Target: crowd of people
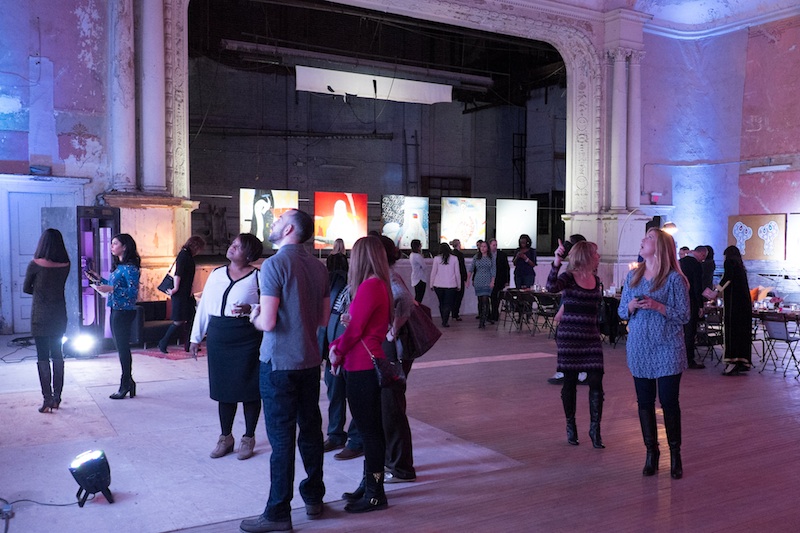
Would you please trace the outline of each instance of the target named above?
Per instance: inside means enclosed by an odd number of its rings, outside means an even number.
[[[304,243],[313,237],[313,219],[301,210],[288,210],[271,225],[268,240],[279,250],[257,267],[253,264],[263,255],[263,243],[249,232],[238,235],[227,249],[228,264],[211,271],[197,305],[191,292],[195,257],[206,243],[199,237],[189,238],[176,258],[171,326],[158,347],[164,352],[172,336],[191,324],[185,346],[195,357],[203,340],[207,344],[209,395],[218,405],[220,436],[209,457],[218,458],[234,452],[233,425],[239,402],[243,405],[245,432],[238,445],[239,460],[254,456],[255,429],[262,410],[271,447],[269,492],[263,513],[239,525],[246,532],[290,530],[296,446],[307,474],[299,489],[309,519],[319,518],[324,512],[323,454],[341,449],[334,457],[343,460],[364,456],[363,476],[357,489],[343,494],[346,512],[361,513],[388,507],[384,484],[415,481],[412,434],[406,412],[406,383],[413,365],[401,335],[414,306],[420,304],[428,287],[437,294],[442,327],[449,327],[449,319],[460,320],[460,296],[471,285],[477,297],[479,329],[498,320],[500,294],[511,283],[510,262],[513,266],[516,287],[533,287],[537,256],[528,235],[521,235],[513,257],[498,249],[497,240],[481,241],[468,269],[458,240],[440,244],[428,277],[419,239],[411,242],[411,288],[393,268],[401,253],[390,238],[373,234],[356,241],[348,258],[343,242],[337,242],[325,265],[309,253]],[[677,255],[671,235],[653,228],[641,239],[639,263],[626,276],[617,313],[627,324],[626,360],[633,379],[646,457],[642,475],[651,477],[658,470],[660,453],[654,401],[660,399],[670,456],[670,476],[682,478],[680,384],[683,370],[705,368],[695,360],[695,337],[709,289],[716,287],[724,300],[726,376],[749,370],[750,299],[746,273],[738,248],[727,247],[721,284],[713,285],[713,251],[709,246],[683,247]],[[556,335],[557,365],[568,445],[578,446],[577,387],[580,375],[589,388],[589,437],[594,448],[605,449],[600,430],[604,403],[604,364],[598,314],[604,293],[597,271],[600,261],[597,245],[578,235],[557,247],[545,288],[562,296]],[[60,342],[67,323],[64,289],[71,263],[60,232],[50,228],[43,233],[25,277],[24,291],[33,295],[32,323],[43,402],[40,413],[60,407],[65,370]],[[141,260],[133,237],[120,233],[111,240],[112,269],[107,279],[90,270],[83,272],[111,309],[110,323],[122,370],[119,388],[110,398],[136,397],[130,346],[131,327],[138,295]],[[399,386],[381,388],[375,375],[375,358],[384,358],[397,366],[404,377]],[[323,435],[319,402],[321,365],[329,402],[327,439]],[[345,432],[347,407],[353,418]]]

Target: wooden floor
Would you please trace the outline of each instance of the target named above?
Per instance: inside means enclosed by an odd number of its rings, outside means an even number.
[[[672,480],[669,475],[669,456],[659,409],[659,430],[662,454],[658,475],[646,478],[641,475],[645,452],[639,427],[632,381],[625,362],[625,346],[606,347],[605,402],[602,432],[607,449],[593,450],[588,435],[588,387],[579,387],[578,422],[581,444],[577,448],[566,443],[559,387],[545,382],[555,369],[555,343],[544,335],[491,330],[479,332],[474,317],[465,313],[464,322],[454,323],[434,350],[417,362],[409,378],[408,411],[411,418],[481,447],[488,448],[514,461],[512,467],[485,473],[459,476],[459,458],[418,472],[419,480],[390,493],[390,509],[361,515],[345,514],[341,500],[327,504],[325,519],[310,522],[299,508],[292,512],[295,531],[489,531],[603,531],[626,532],[663,531],[797,531],[800,526],[800,509],[795,505],[800,471],[800,382],[770,371],[734,377],[723,377],[718,366],[684,373],[681,389],[684,479]],[[181,530],[194,533],[238,531],[238,520]]]

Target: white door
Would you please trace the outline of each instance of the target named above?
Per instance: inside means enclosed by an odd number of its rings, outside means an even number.
[[[9,192],[9,199],[11,262],[11,266],[13,322],[13,333],[26,333],[31,331],[31,315],[32,297],[22,291],[25,276],[28,265],[33,258],[39,239],[43,230],[41,209],[45,207],[66,207],[75,206],[75,195],[71,193],[33,193]]]

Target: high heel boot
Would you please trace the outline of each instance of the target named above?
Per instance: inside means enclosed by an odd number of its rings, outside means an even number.
[[[673,479],[682,479],[681,440],[681,414],[679,409],[664,409],[664,414],[665,426],[670,453],[670,474]]]
[[[132,378],[124,379],[124,377],[121,381],[119,390],[117,392],[110,395],[109,398],[114,399],[123,399],[130,393],[131,398],[135,397],[136,393],[136,384]]]
[[[566,428],[567,440],[570,445],[579,445],[578,436],[575,418],[576,404],[576,393],[575,389],[567,391],[565,388],[562,388],[561,396],[566,420]]]
[[[53,361],[53,409],[59,409],[64,380],[64,363],[63,359]]]
[[[365,492],[362,498],[345,506],[345,511],[351,513],[361,513],[385,509],[389,506],[384,490],[384,471],[366,474]]]
[[[643,476],[653,476],[658,468],[658,463],[660,455],[657,439],[657,434],[655,408],[648,409],[638,409],[643,438],[647,451],[645,464],[643,471]]]
[[[51,386],[51,377],[50,360],[46,361],[38,361],[37,366],[41,389],[44,401],[42,407],[37,410],[41,413],[51,412],[53,405],[53,396]]]
[[[594,390],[589,393],[590,421],[590,426],[589,435],[593,443],[593,447],[598,449],[605,448],[600,433],[600,424],[602,416],[602,409],[604,397],[604,394],[602,390]]]

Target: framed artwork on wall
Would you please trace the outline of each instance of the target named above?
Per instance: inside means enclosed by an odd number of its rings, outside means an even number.
[[[477,240],[486,240],[486,198],[442,197],[441,202],[441,233],[440,238],[441,242],[449,242],[455,239],[459,239],[463,249],[475,249]]]
[[[429,213],[429,198],[422,197],[399,195],[384,195],[382,199],[381,210],[383,226],[382,234],[391,238],[400,249],[410,249],[412,240],[420,239],[422,249],[428,249]]]
[[[730,216],[728,223],[728,245],[736,246],[740,250],[743,260],[784,260],[786,256],[786,238],[787,218],[785,214],[770,214],[768,215],[744,215]]]
[[[514,249],[518,247],[520,234],[527,234],[535,240],[537,235],[538,211],[538,200],[497,199],[496,204],[496,235],[499,249]]]
[[[332,249],[336,238],[342,238],[347,249],[351,249],[357,239],[367,235],[367,205],[368,195],[361,193],[315,192],[314,199],[314,212],[315,226],[314,249]]]
[[[286,211],[298,208],[299,196],[298,191],[284,190],[241,188],[239,196],[240,207],[239,211],[240,233],[251,233],[255,235],[262,241],[265,249],[272,249],[272,244],[268,240],[272,223]]]

